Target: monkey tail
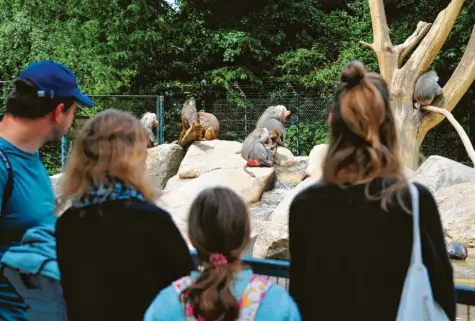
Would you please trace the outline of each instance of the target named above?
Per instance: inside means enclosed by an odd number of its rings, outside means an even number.
[[[247,169],[248,165],[247,162],[243,167],[243,169],[246,173],[252,177],[256,178],[254,177],[256,177],[255,174]]]

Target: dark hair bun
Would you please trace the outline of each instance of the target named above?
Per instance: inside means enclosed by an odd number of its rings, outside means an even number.
[[[363,63],[357,60],[354,60],[349,63],[344,69],[341,77],[341,81],[346,83],[350,86],[353,86],[359,84],[360,82],[364,77],[366,73],[365,66]]]

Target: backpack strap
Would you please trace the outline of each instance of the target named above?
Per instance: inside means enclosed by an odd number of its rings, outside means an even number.
[[[260,304],[265,295],[272,284],[272,282],[268,279],[254,274],[248,284],[239,301],[240,313],[239,321],[253,321],[258,310]],[[185,289],[194,283],[189,276],[185,276],[172,283],[172,285],[179,295]],[[203,320],[202,318],[196,319],[193,314],[192,306],[184,306],[186,321],[199,321]]]
[[[0,156],[1,160],[4,164],[7,170],[7,174],[8,176],[7,181],[4,187],[3,197],[2,202],[0,217],[5,213],[6,209],[6,207],[12,194],[13,188],[13,173],[12,168],[7,156],[6,155],[1,149],[0,151]]]
[[[180,296],[183,291],[183,290],[194,284],[194,283],[190,276],[185,276],[173,282],[172,286]],[[193,309],[191,305],[183,305],[183,306],[185,313],[185,320],[188,321],[197,321],[193,314]]]
[[[254,320],[256,314],[259,308],[261,302],[270,287],[273,283],[268,279],[254,274],[251,279],[248,285],[243,293],[239,302],[240,310],[240,316],[239,321],[250,321]]]

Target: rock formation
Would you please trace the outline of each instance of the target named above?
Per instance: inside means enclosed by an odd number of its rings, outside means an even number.
[[[316,145],[308,157],[295,157],[287,148],[278,147],[277,165],[273,168],[253,168],[256,178],[251,177],[243,171],[244,161],[238,153],[242,143],[231,141],[213,140],[194,142],[183,157],[183,149],[176,144],[164,144],[148,150],[147,169],[150,178],[157,188],[164,188],[163,194],[157,203],[169,211],[186,240],[189,207],[198,193],[207,187],[220,185],[228,187],[238,192],[251,207],[251,213],[260,206],[262,194],[275,187],[280,188],[280,192],[274,195],[276,201],[269,209],[264,218],[252,217],[252,243],[245,254],[261,258],[288,259],[288,232],[287,228],[289,207],[294,197],[302,190],[321,179],[322,173],[322,163],[328,148],[326,144]],[[461,242],[471,246],[475,246],[475,173],[474,169],[440,156],[430,156],[416,172],[405,169],[406,176],[412,180],[424,184],[433,192],[439,207],[448,242]],[[56,193],[61,174],[50,177]],[[302,162],[306,164],[304,169]]]

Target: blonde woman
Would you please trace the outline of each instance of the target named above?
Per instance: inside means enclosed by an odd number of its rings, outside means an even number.
[[[110,109],[102,112],[87,122],[77,137],[70,157],[68,161],[60,190],[59,208],[72,204],[59,218],[56,227],[58,261],[69,319],[78,321],[87,320],[115,321],[122,320],[142,320],[146,309],[158,292],[179,277],[189,274],[193,267],[188,247],[168,213],[152,203],[158,196],[154,188],[147,182],[146,165],[148,134],[138,119],[128,113]]]

